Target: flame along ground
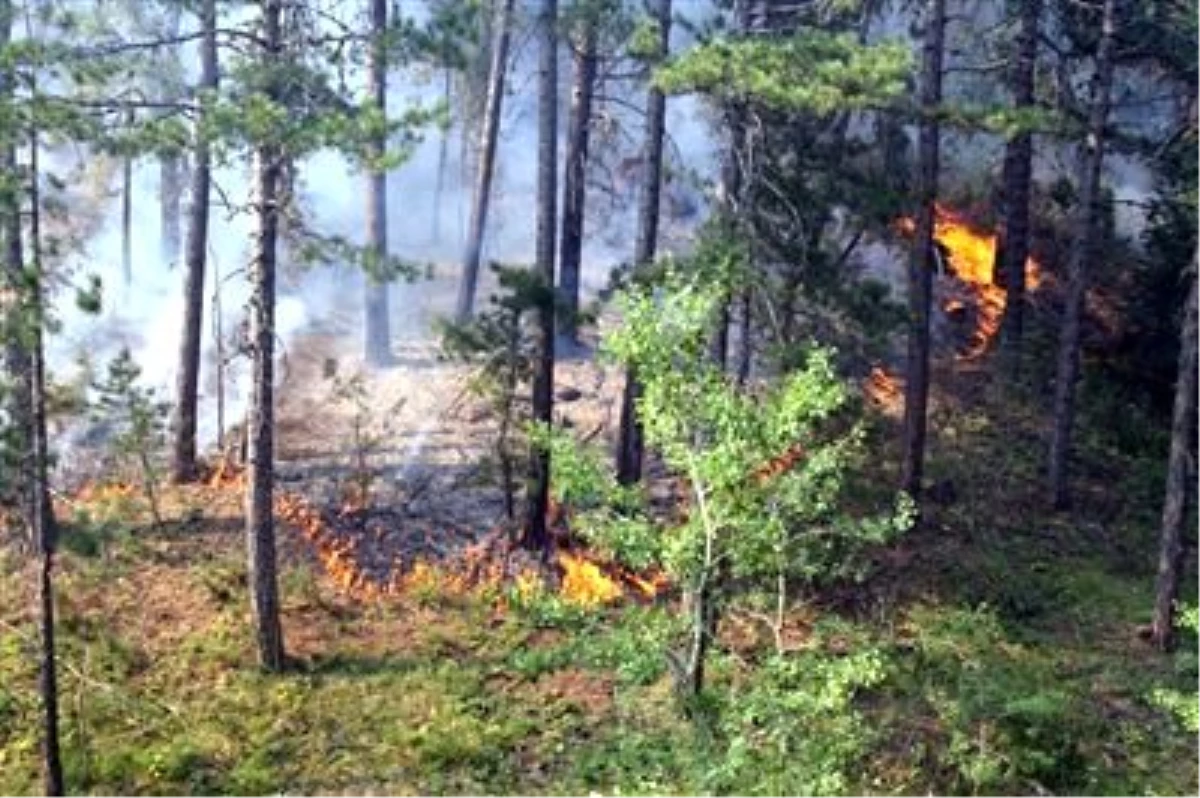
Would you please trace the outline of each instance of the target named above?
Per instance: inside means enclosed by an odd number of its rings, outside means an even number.
[[[430,591],[452,595],[501,588],[505,580],[504,563],[488,562],[483,551],[466,551],[462,568],[447,567],[419,560],[406,571],[397,567],[390,582],[382,584],[367,577],[358,567],[350,541],[333,533],[320,509],[304,497],[292,492],[276,492],[274,513],[278,519],[295,527],[312,547],[327,574],[342,592],[358,599],[368,601],[415,591]],[[577,605],[592,606],[614,603],[626,598],[652,599],[669,586],[664,574],[639,575],[614,563],[602,561],[579,549],[561,548],[554,555],[561,571],[560,596]],[[245,484],[245,471],[221,463],[207,483],[213,488],[241,490]],[[532,569],[524,569],[511,580],[519,593],[527,595],[545,589],[545,580]],[[351,501],[341,506],[339,513],[344,517],[360,509],[362,504]],[[551,519],[562,517],[560,508],[551,507]]]

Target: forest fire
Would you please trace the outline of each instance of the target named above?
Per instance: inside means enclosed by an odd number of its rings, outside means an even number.
[[[1006,290],[993,280],[997,242],[997,234],[982,230],[962,213],[938,203],[935,207],[935,240],[948,252],[950,270],[972,293],[977,311],[975,327],[966,350],[958,355],[960,360],[975,360],[984,353],[999,330],[1004,314],[1007,299]],[[1026,263],[1026,286],[1032,290],[1037,289],[1042,281],[1040,266],[1031,256]],[[908,216],[897,220],[897,229],[906,236],[915,235],[915,221]],[[962,312],[966,306],[959,299],[950,298],[943,301],[943,310],[949,313]]]
[[[339,591],[358,600],[368,601],[419,591],[457,594],[497,587],[504,583],[506,569],[497,557],[485,553],[466,551],[461,562],[451,560],[444,564],[433,563],[419,557],[407,568],[393,567],[390,577],[367,573],[359,563],[353,533],[338,532],[338,519],[348,519],[363,508],[356,502],[346,502],[329,515],[305,497],[292,492],[276,492],[274,510],[279,521],[294,527],[309,545],[322,567]],[[616,564],[596,560],[583,550],[563,548],[556,554],[556,562],[562,573],[560,595],[568,601],[585,607],[614,603],[630,597],[652,599],[664,589],[667,579],[661,574],[639,576]],[[207,480],[208,487],[220,490],[237,490],[245,486],[245,470],[235,465],[222,463],[217,466]],[[523,571],[509,577],[520,593],[537,592],[543,581],[535,574]]]
[[[871,401],[884,410],[891,412],[899,412],[903,402],[903,386],[897,377],[890,374],[880,366],[875,366],[871,370],[863,386],[864,393]]]

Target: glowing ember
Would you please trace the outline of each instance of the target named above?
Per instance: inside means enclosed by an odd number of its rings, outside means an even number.
[[[993,276],[998,236],[981,230],[963,215],[938,203],[935,207],[935,238],[949,253],[950,267],[957,278],[971,288],[976,298],[977,314],[976,328],[967,350],[958,357],[962,359],[974,359],[983,354],[999,330],[1004,314],[1007,296],[1004,288],[994,283]],[[1039,264],[1031,256],[1026,263],[1026,287],[1036,289],[1041,285],[1042,277]],[[915,232],[915,223],[911,218],[905,217],[896,221],[896,228],[903,234],[912,236]],[[951,298],[943,308],[948,312],[955,312],[962,309],[962,303]]]

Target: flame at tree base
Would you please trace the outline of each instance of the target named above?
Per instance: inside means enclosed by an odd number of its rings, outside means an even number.
[[[994,280],[998,239],[997,234],[983,230],[964,214],[936,202],[934,237],[948,255],[949,269],[967,290],[975,307],[975,326],[965,350],[958,354],[959,360],[975,360],[984,354],[999,331],[1004,317],[1007,301],[1007,290]],[[1041,286],[1043,279],[1040,265],[1034,257],[1026,259],[1025,277],[1027,290],[1033,291]],[[950,314],[962,314],[966,309],[964,302],[955,296],[943,300],[942,310]],[[901,217],[895,226],[903,235],[914,236],[916,226],[912,217]]]

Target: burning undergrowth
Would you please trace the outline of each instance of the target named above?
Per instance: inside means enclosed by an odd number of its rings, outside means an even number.
[[[354,501],[321,505],[294,491],[275,491],[275,516],[283,525],[297,532],[339,591],[357,600],[372,601],[419,592],[452,596],[488,592],[502,594],[510,587],[525,595],[545,590],[555,592],[567,601],[584,606],[597,606],[628,600],[652,600],[669,586],[662,574],[643,575],[594,555],[569,534],[564,514],[556,508],[551,511],[554,532],[553,555],[549,562],[515,544],[510,530],[500,525],[481,533],[464,525],[434,523],[383,507],[373,507]],[[245,485],[245,474],[239,467],[219,464],[208,479],[209,488],[239,492]]]

